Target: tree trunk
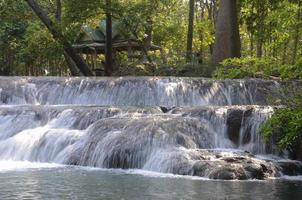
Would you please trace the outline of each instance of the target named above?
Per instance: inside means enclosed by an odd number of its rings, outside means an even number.
[[[287,40],[284,44],[282,56],[282,60],[281,63],[283,66],[286,62],[287,55],[287,51],[288,43],[289,43]]]
[[[204,2],[208,12],[208,18],[211,23],[213,27],[213,30],[215,26],[216,28],[217,16],[217,1],[219,0],[205,0]],[[209,52],[212,57],[213,54],[213,46],[215,45],[211,44],[209,46]],[[213,33],[214,35],[214,30]]]
[[[257,44],[257,57],[260,58],[261,58],[263,54],[262,39],[258,39]]]
[[[192,53],[193,39],[194,23],[194,16],[195,0],[189,0],[189,18],[187,38],[187,51],[186,60],[187,62],[191,62],[192,60]]]
[[[62,5],[61,0],[56,0],[56,4],[57,8],[56,11],[55,16],[57,20],[57,21],[61,22],[62,10]]]
[[[258,0],[256,6],[256,11],[258,20],[256,20],[256,30],[257,28],[256,37],[257,41],[256,42],[256,53],[258,58],[260,58],[264,55],[265,51],[266,50],[262,47],[265,43],[267,38],[266,37],[265,21],[264,21],[267,15],[267,6],[265,5],[265,1]]]
[[[295,32],[294,45],[293,51],[292,64],[295,64],[297,55],[298,45],[300,36],[299,32],[300,34],[300,26],[301,14],[302,16],[301,11],[301,0],[299,0],[298,3],[297,21],[297,24]]]
[[[153,22],[151,18],[152,17],[148,17],[146,22],[145,31],[146,37],[144,39],[144,44],[146,49],[149,50],[152,44],[152,40],[153,34],[152,36],[153,30]]]
[[[113,72],[113,59],[112,40],[112,23],[111,4],[111,0],[106,0],[106,41],[105,60],[105,76],[111,76]]]
[[[204,52],[203,47],[204,39],[204,35],[202,34],[204,34],[202,30],[200,30],[199,37],[199,38],[201,42],[201,44],[199,50],[199,64],[203,64],[203,56]],[[200,19],[202,21],[204,20],[205,14],[205,8],[204,8],[202,3],[200,3],[201,14]]]
[[[61,31],[57,29],[53,23],[43,10],[40,7],[35,0],[25,0],[35,13],[46,26],[53,36],[55,40],[59,42],[63,47],[65,52],[73,61],[76,65],[80,72],[85,76],[91,76],[93,75],[89,68],[85,62],[76,52],[68,41],[64,36]]]
[[[213,64],[218,64],[225,59],[229,58],[240,57],[241,55],[240,51],[241,51],[240,37],[239,32],[239,27],[237,17],[237,11],[236,0],[220,0],[220,7],[218,13],[217,24],[216,28],[215,41],[212,59]]]
[[[64,55],[65,61],[66,62],[69,69],[71,75],[74,76],[80,76],[81,74],[76,66],[76,65],[69,55],[65,52],[65,49],[63,55]]]
[[[71,75],[74,76],[79,76],[81,74],[77,68],[76,64],[74,62],[68,55],[65,50],[65,49],[62,50],[64,51],[63,53],[65,61],[69,69]],[[56,10],[55,17],[60,27],[60,31],[61,30],[62,14],[62,4],[61,0],[56,0]]]
[[[253,57],[254,55],[254,40],[253,35],[254,34],[250,33],[250,56]]]

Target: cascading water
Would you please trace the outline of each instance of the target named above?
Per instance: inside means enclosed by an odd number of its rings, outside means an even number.
[[[0,159],[7,160],[41,162],[109,168],[131,168],[148,170],[166,173],[201,176],[217,179],[240,179],[257,178],[262,179],[269,176],[279,176],[285,167],[295,167],[297,173],[302,172],[302,167],[301,163],[294,161],[289,162],[273,160],[263,160],[252,154],[263,154],[272,153],[271,148],[266,146],[258,132],[260,125],[273,113],[274,108],[267,105],[267,97],[271,94],[277,96],[286,84],[273,81],[251,80],[238,80],[216,81],[204,79],[176,78],[58,78],[51,77],[43,78],[8,78],[0,77]]]
[[[50,105],[73,104],[83,105],[92,104],[108,106],[160,106],[169,107],[182,106],[227,105],[234,105],[267,104],[266,96],[270,95],[279,96],[280,83],[273,81],[245,80],[237,80],[217,81],[205,79],[187,78],[152,78],[144,77],[136,78],[132,77],[122,78],[53,78],[24,78],[16,77],[6,78],[2,77],[0,81],[0,103],[13,105],[20,104],[35,104]]]

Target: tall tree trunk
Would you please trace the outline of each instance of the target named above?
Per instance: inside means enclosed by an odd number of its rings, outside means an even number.
[[[287,40],[284,44],[283,50],[281,63],[282,65],[286,63],[287,51],[288,43],[289,43]]]
[[[66,62],[69,69],[71,75],[74,76],[80,76],[81,74],[78,69],[75,63],[67,53],[64,49],[63,55],[64,55],[65,62]]]
[[[213,8],[214,10],[213,3],[215,2],[207,0],[204,2],[208,12],[208,18],[212,25],[213,25],[213,30],[214,28],[216,23],[214,18],[214,14],[212,13],[214,13]],[[211,56],[213,53],[213,44],[210,44],[209,47],[209,52]],[[213,33],[214,35],[214,32]]]
[[[295,32],[294,45],[293,51],[292,56],[293,54],[292,60],[292,64],[295,64],[297,55],[298,45],[300,36],[299,32],[300,34],[301,22],[300,24],[302,14],[301,13],[301,0],[299,0],[298,3],[297,21],[297,24]]]
[[[153,32],[153,21],[150,15],[147,19],[145,29],[145,33],[147,37],[145,39],[144,37],[143,46],[143,52],[146,56],[146,57],[149,62],[152,69],[153,74],[155,74],[156,69],[156,65],[152,60],[148,53],[150,49],[152,44]]]
[[[57,20],[57,21],[61,22],[61,17],[62,19],[61,15],[62,17],[62,5],[61,0],[56,0],[56,7],[57,7],[56,11],[55,16]]]
[[[257,57],[260,58],[262,57],[263,53],[263,48],[262,41],[263,40],[259,39],[257,41]]]
[[[74,62],[69,56],[66,52],[64,48],[63,51],[64,51],[63,53],[65,61],[69,69],[71,75],[74,76],[79,76],[81,74],[77,68],[76,64]],[[61,0],[56,0],[56,10],[55,17],[59,25],[61,31],[62,13],[62,4]]]
[[[267,15],[267,7],[265,1],[261,0],[257,0],[256,3],[256,11],[258,18],[258,19],[256,22],[257,31],[256,36],[257,41],[256,42],[256,54],[258,58],[261,58],[264,54],[265,48],[264,50],[263,46],[266,40],[265,31],[266,33],[265,26],[265,21],[264,21]]]
[[[248,34],[250,35],[250,56],[252,56],[253,58],[254,54],[254,38],[252,33]]]
[[[113,72],[113,59],[112,40],[112,23],[111,4],[111,0],[106,0],[106,40],[105,59],[105,76],[111,76]]]
[[[191,62],[192,60],[192,53],[193,39],[194,23],[194,16],[195,0],[189,0],[189,18],[187,38],[187,53],[186,58],[187,62]]]
[[[146,22],[145,31],[146,37],[144,39],[144,44],[146,49],[149,50],[151,46],[152,40],[153,34],[152,36],[153,30],[153,22],[151,17],[148,17]]]
[[[240,57],[241,55],[241,48],[239,31],[239,27],[237,17],[237,9],[236,0],[220,0],[220,7],[218,13],[217,24],[216,28],[215,41],[212,59],[213,64],[218,64],[225,59],[229,58]]]
[[[69,42],[64,36],[61,31],[56,28],[53,23],[47,15],[40,7],[35,0],[25,0],[35,13],[45,25],[51,33],[56,41],[58,41],[63,47],[65,52],[73,61],[76,65],[80,72],[85,76],[92,76],[93,74],[83,59],[78,55]]]
[[[201,42],[200,48],[199,51],[199,63],[202,64],[203,64],[203,57],[204,51],[203,47],[204,39],[203,30],[200,30],[199,37],[199,38]],[[205,18],[205,13],[204,2],[200,2],[200,11],[201,9],[200,15],[201,13],[200,19],[202,22]]]

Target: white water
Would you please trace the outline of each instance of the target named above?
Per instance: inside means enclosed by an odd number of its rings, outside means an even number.
[[[47,104],[51,105],[70,104],[85,104],[128,106],[163,106],[167,107],[182,106],[222,105],[235,105],[264,104],[267,102],[265,97],[269,93],[273,95],[279,95],[280,83],[273,81],[247,80],[221,81],[215,81],[206,79],[182,78],[162,78],[144,77],[136,78],[132,77],[112,78],[57,78],[53,77],[43,78],[27,78],[13,77],[7,78],[1,77],[0,84],[0,101],[4,104]]]
[[[46,169],[63,167],[63,166],[58,164],[52,163],[41,163],[24,161],[20,161],[4,160],[0,160],[0,173],[4,173],[10,171],[25,171],[33,169]]]
[[[0,78],[0,100],[5,105],[0,106],[0,158],[5,166],[13,166],[21,161],[20,168],[30,166],[30,162],[35,163],[42,167],[50,167],[54,165],[41,163],[55,163],[65,165],[76,165],[107,168],[137,169],[169,174],[191,175],[193,167],[202,159],[216,160],[217,153],[212,153],[213,149],[228,149],[225,151],[238,152],[232,155],[221,153],[222,157],[249,156],[243,155],[243,150],[259,154],[274,153],[269,151],[258,132],[260,126],[273,112],[273,107],[246,104],[265,104],[267,94],[279,91],[281,86],[277,82],[253,80],[243,81],[214,81],[202,79],[162,78],[120,78],[116,79],[48,78]],[[240,139],[238,143],[231,138],[229,128],[233,124],[240,124],[237,135]],[[231,112],[240,112],[244,113],[241,118],[230,119]],[[166,106],[162,108],[156,106]]]

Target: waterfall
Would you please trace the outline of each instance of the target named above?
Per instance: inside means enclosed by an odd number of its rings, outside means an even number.
[[[89,166],[107,168],[129,168],[149,170],[166,173],[204,176],[212,178],[263,178],[267,174],[271,176],[277,176],[281,168],[278,164],[255,158],[253,154],[271,154],[270,149],[266,146],[258,132],[261,124],[274,112],[274,108],[268,105],[267,99],[270,94],[280,95],[284,84],[273,81],[266,81],[254,79],[248,80],[235,80],[217,81],[206,79],[180,78],[153,78],[149,77],[99,78],[13,77],[9,78],[0,77],[0,160],[7,160],[56,163],[61,164]],[[225,166],[222,174],[218,166]],[[259,171],[264,172],[260,177]]]
[[[273,81],[265,81],[253,79],[249,80],[236,80],[216,81],[208,79],[186,78],[156,78],[144,77],[136,78],[132,77],[118,78],[57,78],[53,77],[43,78],[24,78],[16,77],[4,78],[2,77],[0,81],[0,103],[14,105],[25,104],[52,105],[73,104],[85,105],[90,104],[108,106],[108,105],[123,106],[162,106],[167,107],[182,106],[227,105],[249,105],[254,104],[266,105],[269,94],[279,96],[280,83]]]

